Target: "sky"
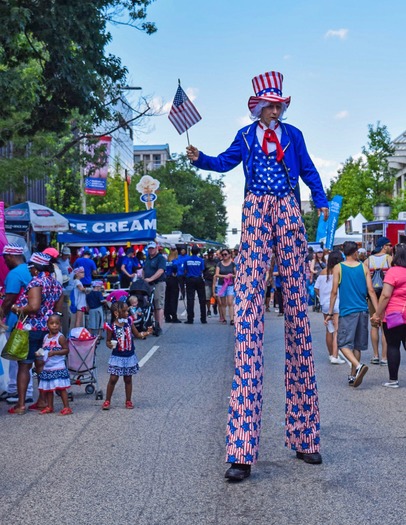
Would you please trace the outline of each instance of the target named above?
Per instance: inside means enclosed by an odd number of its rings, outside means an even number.
[[[186,134],[179,135],[167,117],[179,80],[203,119],[189,130],[190,142],[208,155],[216,155],[227,149],[239,129],[251,122],[247,105],[249,97],[253,95],[252,78],[267,71],[276,70],[284,74],[283,95],[292,97],[285,121],[299,128],[303,132],[309,152],[326,188],[346,159],[358,155],[367,143],[368,125],[385,124],[393,140],[406,131],[406,70],[405,66],[406,4],[403,0],[388,0],[384,3],[376,0],[293,0],[278,4],[259,0],[255,3],[248,0],[156,0],[148,9],[148,20],[156,23],[158,31],[149,36],[138,30],[121,25],[109,27],[113,39],[107,51],[120,57],[129,70],[128,85],[142,87],[141,91],[127,92],[128,99],[135,104],[140,95],[150,98],[156,108],[161,108],[161,115],[150,118],[143,129],[135,131],[135,144],[169,144],[171,153],[183,153],[187,145]],[[229,228],[240,228],[240,216],[244,184],[243,172],[240,166],[226,174],[224,180]],[[229,233],[227,241],[232,248],[238,243],[239,236]],[[302,200],[307,200],[310,192],[302,186]]]

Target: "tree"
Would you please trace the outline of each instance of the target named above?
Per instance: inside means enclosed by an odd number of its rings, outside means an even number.
[[[373,219],[373,206],[382,203],[389,204],[392,198],[395,178],[395,170],[389,168],[388,157],[394,154],[394,148],[390,141],[390,136],[386,127],[378,122],[375,129],[372,125],[368,125],[368,141],[367,146],[362,148],[362,157],[355,159],[351,157],[345,161],[343,168],[339,170],[338,175],[332,182],[328,192],[330,198],[336,195],[343,195],[343,204],[340,217],[345,219],[351,215],[355,216],[360,212],[368,219]]]
[[[66,2],[59,0],[9,0],[0,2],[0,27],[7,28],[0,33],[0,90],[2,103],[0,107],[0,185],[5,188],[20,191],[33,179],[51,177],[52,182],[62,175],[68,186],[61,188],[64,206],[76,205],[76,191],[72,195],[72,203],[67,203],[67,196],[77,180],[80,165],[84,162],[73,149],[79,149],[79,143],[93,134],[95,127],[101,122],[110,123],[110,131],[123,127],[149,113],[150,108],[147,100],[143,98],[139,107],[135,108],[132,120],[126,122],[120,112],[115,109],[115,103],[121,96],[123,87],[126,83],[127,69],[122,65],[120,59],[110,54],[105,55],[105,48],[112,38],[107,29],[107,23],[125,23],[151,35],[156,30],[155,25],[146,21],[146,9],[153,0],[73,0]]]
[[[43,0],[9,0],[0,4],[0,26],[8,30],[0,32],[0,43],[2,103],[0,110],[0,118],[10,118],[24,98],[20,82],[22,66],[34,63],[37,69],[37,81],[31,90],[31,103],[22,105],[27,112],[25,119],[26,133],[32,135],[39,131],[64,132],[70,120],[71,112],[75,109],[80,116],[90,118],[93,125],[109,119],[112,114],[108,102],[120,95],[121,86],[125,85],[127,73],[119,58],[112,55],[105,55],[105,48],[112,38],[107,29],[107,21],[121,23],[120,18],[125,11],[130,19],[126,23],[151,34],[156,31],[155,25],[145,21],[147,8],[152,0],[71,0],[67,2]]]

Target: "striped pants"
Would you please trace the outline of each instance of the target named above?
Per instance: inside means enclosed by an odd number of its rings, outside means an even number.
[[[282,283],[285,321],[285,347],[286,351],[285,372],[286,401],[285,410],[285,444],[293,450],[311,453],[319,451],[319,421],[318,398],[312,353],[312,344],[307,309],[307,298],[304,267],[307,250],[306,234],[297,201],[292,194],[279,198],[272,195],[257,196],[249,193],[243,203],[241,244],[238,259],[235,286],[235,371],[232,386],[228,418],[226,443],[228,463],[254,464],[258,458],[261,424],[263,371],[264,299],[266,287],[265,278],[267,269],[274,251]]]

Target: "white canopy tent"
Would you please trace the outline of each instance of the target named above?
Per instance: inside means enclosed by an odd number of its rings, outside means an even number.
[[[355,216],[357,217],[350,216],[344,224],[343,224],[336,230],[333,244],[336,246],[342,244],[346,241],[353,241],[357,243],[362,243],[362,224],[368,220],[360,213]],[[352,233],[346,233],[346,225],[347,221],[351,221],[351,227]]]

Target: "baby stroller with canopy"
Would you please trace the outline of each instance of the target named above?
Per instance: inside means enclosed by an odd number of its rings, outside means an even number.
[[[135,295],[138,300],[138,306],[141,310],[141,316],[135,321],[135,325],[138,331],[146,331],[149,327],[153,326],[153,335],[157,335],[159,332],[159,326],[154,317],[154,300],[155,288],[143,279],[138,279],[132,283],[129,289],[129,295]]]

